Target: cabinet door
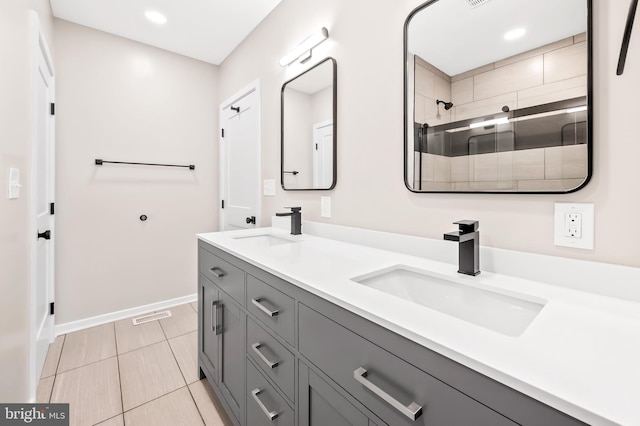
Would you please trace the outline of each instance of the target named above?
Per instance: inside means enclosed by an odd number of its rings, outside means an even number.
[[[300,361],[299,370],[299,426],[369,426],[369,419],[336,390],[311,370],[304,364]]]
[[[200,315],[201,357],[207,370],[211,373],[209,380],[217,384],[219,374],[218,370],[219,364],[220,340],[218,334],[220,329],[219,324],[219,292],[213,284],[209,283],[204,278],[200,278],[200,301],[199,311]]]
[[[227,403],[232,408],[232,413],[240,423],[244,425],[245,387],[245,363],[246,317],[239,306],[225,293],[220,292],[220,303],[219,307],[221,322],[219,369],[219,386]]]

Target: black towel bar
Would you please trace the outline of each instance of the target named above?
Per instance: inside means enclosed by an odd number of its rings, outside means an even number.
[[[171,167],[188,168],[191,170],[195,170],[195,165],[180,165],[166,164],[148,163],[128,162],[114,161],[110,161],[99,159],[95,159],[95,165],[102,165],[105,163],[118,164],[137,165],[154,166]]]

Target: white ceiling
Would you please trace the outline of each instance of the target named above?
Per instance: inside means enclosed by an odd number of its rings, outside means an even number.
[[[280,0],[90,0],[50,0],[54,16],[69,21],[214,64],[219,65],[262,20],[279,4]],[[155,10],[167,16],[167,22],[163,25],[155,24],[147,20],[143,14],[148,10]]]
[[[409,27],[409,52],[416,54],[434,66],[452,76],[586,31],[587,0],[491,0],[476,8],[471,8],[466,0],[440,0],[419,12],[411,21]],[[526,34],[520,39],[509,41],[503,39],[506,32],[519,27],[526,28]]]

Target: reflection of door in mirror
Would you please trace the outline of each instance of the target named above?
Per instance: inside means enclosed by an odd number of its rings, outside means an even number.
[[[332,121],[324,121],[324,122],[313,124],[313,188],[318,189],[327,188],[331,186],[333,179],[333,125]]]
[[[462,192],[568,192],[584,186],[590,175],[590,140],[591,115],[589,109],[590,47],[587,35],[589,0],[541,0],[534,2],[522,0],[490,0],[473,7],[466,0],[441,0],[418,9],[407,19],[406,62],[406,182],[411,191]]]
[[[331,189],[335,184],[335,61],[329,58],[283,85],[282,94],[282,185],[285,190]]]

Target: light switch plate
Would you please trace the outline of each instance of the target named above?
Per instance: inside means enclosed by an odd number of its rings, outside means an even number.
[[[584,249],[593,250],[594,246],[594,205],[590,203],[555,203],[554,238],[554,245],[561,246]]]
[[[263,182],[263,192],[264,196],[274,196],[276,195],[275,190],[275,179],[265,179]]]
[[[330,218],[331,216],[331,197],[329,196],[322,196],[321,199],[321,217]]]
[[[20,195],[20,186],[21,188],[20,179],[20,170],[16,168],[8,168],[8,180],[7,195],[8,199],[18,199]]]

